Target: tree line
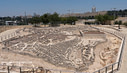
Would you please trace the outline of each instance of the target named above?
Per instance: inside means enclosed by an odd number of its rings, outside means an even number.
[[[126,17],[127,15],[127,9],[123,9],[125,10],[118,10],[108,11],[107,14],[109,15],[113,15],[119,17],[117,16],[122,17]]]
[[[6,21],[17,21],[17,25],[26,25],[27,23],[25,22],[29,20],[28,18],[26,21],[25,17],[17,16],[10,17],[8,16],[6,17],[0,17],[0,25],[6,25],[5,22]]]
[[[48,13],[45,14],[39,17],[34,17],[29,20],[29,23],[34,24],[35,24],[35,26],[38,24],[42,23],[44,25],[55,26],[59,26],[59,24],[64,24],[65,25],[66,24],[75,25],[75,21],[77,21],[77,18],[75,17],[59,17],[59,13],[58,15],[56,12],[52,14]]]
[[[23,18],[19,16],[15,17],[0,17],[0,21],[1,19],[0,23],[1,25],[5,25],[5,21],[17,21],[17,25],[25,25],[32,24],[36,26],[39,24],[53,26],[59,26],[61,24],[67,25],[65,24],[75,25],[75,23],[77,20],[77,18],[75,17],[70,17],[72,16],[68,17],[60,17],[58,13],[54,12],[56,13],[50,14],[51,13],[46,13],[40,16],[33,16],[32,18],[28,18],[24,17]]]
[[[110,25],[111,24],[111,20],[117,19],[115,17],[107,14],[103,15],[99,15],[95,16],[96,22],[99,24],[105,25],[108,24]]]
[[[114,20],[118,17],[114,17],[113,15],[104,14],[106,15],[99,15],[95,16],[96,20],[97,23],[98,21],[98,24],[107,25],[107,24],[110,25],[112,20]],[[123,24],[127,26],[127,23],[122,23],[121,19],[120,21],[114,21],[114,24],[118,24],[118,29],[120,29],[120,25],[122,25]]]

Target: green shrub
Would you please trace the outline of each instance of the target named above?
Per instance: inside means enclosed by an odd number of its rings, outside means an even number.
[[[127,26],[127,22],[123,24],[123,25]]]

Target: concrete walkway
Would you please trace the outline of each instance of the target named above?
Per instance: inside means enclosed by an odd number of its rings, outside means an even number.
[[[127,36],[126,37],[125,42],[126,40],[125,44],[122,56],[122,63],[120,69],[117,73],[127,73]],[[121,32],[127,35],[127,34],[127,28],[123,28],[121,29],[122,31]]]
[[[127,28],[123,27],[122,26],[120,30],[122,30],[120,32],[126,35],[125,43],[122,56],[122,61],[121,65],[120,70],[115,73],[127,73]],[[105,29],[109,29],[108,30],[114,31],[114,29],[108,28]],[[105,27],[102,26],[102,27],[100,27],[101,29],[103,27],[104,29]],[[111,26],[109,27],[113,27],[113,28],[115,27]],[[117,29],[116,26],[115,29]]]

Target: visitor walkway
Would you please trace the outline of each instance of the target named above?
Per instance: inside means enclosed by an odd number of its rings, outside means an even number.
[[[116,73],[127,73],[127,28],[125,27],[121,27],[120,32],[126,35],[125,39],[125,43],[122,56],[122,60],[120,68]],[[114,28],[117,29],[117,27]]]
[[[117,73],[127,73],[127,36],[126,37],[125,42],[126,40],[125,44],[122,56],[122,63],[120,69]],[[123,28],[122,27],[121,32],[127,35],[127,31],[127,28]]]
[[[120,68],[116,73],[127,73],[127,28],[125,27],[121,27],[120,32],[126,35],[125,39],[125,43],[122,56],[122,60]],[[118,28],[117,27],[109,26],[107,27],[109,28],[104,27],[106,26],[101,26],[103,29],[103,27],[107,29],[110,30],[115,31],[113,30]],[[112,28],[114,29],[111,29]]]

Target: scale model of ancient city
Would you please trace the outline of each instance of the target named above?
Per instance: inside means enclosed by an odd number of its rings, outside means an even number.
[[[15,22],[9,21],[7,21],[5,26],[0,26],[0,73],[112,73],[116,72],[121,69],[121,65],[124,64],[124,60],[122,64],[122,53],[123,53],[126,35],[126,26],[124,25],[113,25],[114,20],[111,21],[111,25],[103,25],[100,23],[97,24],[95,19],[86,19],[78,19],[70,24],[68,23],[55,23],[54,19],[54,23],[50,23],[49,25],[41,25],[41,23],[37,24],[37,23],[29,25],[16,25]],[[92,13],[81,14],[81,15],[90,16],[96,16],[100,13],[100,15],[105,16],[107,12],[94,12],[95,8],[94,6]],[[66,15],[61,15],[61,18],[65,18],[68,16],[80,16],[76,14],[68,14]],[[124,20],[121,22],[126,22],[127,17],[120,17],[116,19],[115,20]],[[59,26],[55,25],[51,25],[50,24],[59,24]],[[34,17],[39,19],[39,16]]]

